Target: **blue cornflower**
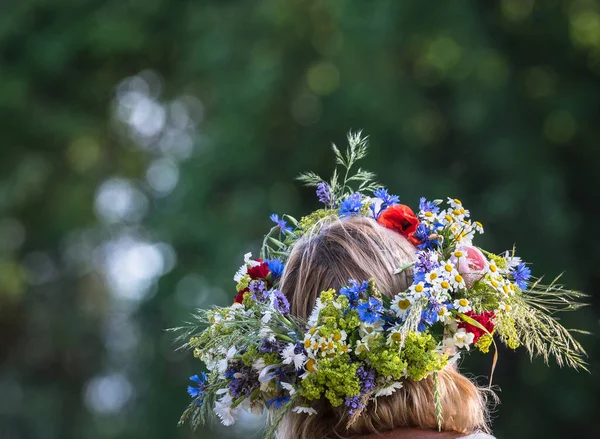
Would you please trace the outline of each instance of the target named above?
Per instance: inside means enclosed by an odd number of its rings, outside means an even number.
[[[340,205],[339,216],[344,217],[351,216],[360,214],[360,211],[362,207],[362,201],[360,193],[354,193],[346,198]]]
[[[361,294],[365,292],[368,288],[368,281],[363,281],[360,285],[355,279],[349,279],[349,286],[343,287],[340,290],[340,294],[345,295],[348,299],[349,303],[351,307],[356,307],[357,303],[360,298]]]
[[[197,402],[200,406],[204,401],[204,393],[206,385],[207,377],[205,373],[201,372],[200,376],[196,375],[190,377],[190,380],[197,384],[194,386],[188,386],[187,391],[192,398],[197,399]]]
[[[368,298],[370,299],[366,302],[359,304],[357,308],[359,313],[360,320],[366,323],[373,323],[377,321],[383,308],[381,302],[374,298]]]
[[[439,208],[435,203],[431,201],[427,201],[426,198],[422,197],[420,199],[419,210],[425,212],[431,212],[435,214],[439,213]]]
[[[280,219],[278,214],[274,213],[270,216],[270,218],[278,227],[283,234],[290,233],[292,232],[292,228],[287,225],[286,221],[282,218]]]
[[[272,306],[276,309],[282,314],[288,314],[290,311],[290,306],[289,302],[285,296],[281,291],[277,290],[273,290],[271,293],[271,302]]]
[[[269,269],[274,279],[275,278],[280,278],[283,273],[284,269],[284,265],[281,260],[277,259],[269,259],[271,260],[266,260]]]
[[[276,410],[280,408],[287,403],[290,399],[290,397],[286,395],[279,395],[267,401],[266,404],[269,409],[272,405]]]
[[[316,193],[320,202],[328,206],[331,206],[333,199],[332,189],[331,186],[324,182],[320,182],[317,186],[317,190]]]
[[[381,200],[382,200],[381,210],[383,210],[390,206],[394,205],[399,204],[400,200],[399,201],[399,196],[395,195],[390,195],[387,189],[381,188],[374,191],[373,195]]]
[[[531,276],[531,270],[527,267],[525,263],[520,263],[517,267],[512,269],[512,273],[514,280],[518,287],[522,290],[526,290],[528,286],[527,283]]]
[[[427,309],[422,311],[421,317],[421,321],[426,324],[430,326],[437,322],[438,318],[438,313],[435,307],[431,307]]]

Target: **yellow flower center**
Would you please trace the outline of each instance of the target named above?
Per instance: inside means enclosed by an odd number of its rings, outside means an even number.
[[[398,307],[403,310],[406,310],[410,305],[410,301],[407,299],[402,299],[398,301]]]
[[[333,350],[334,348],[334,344],[331,340],[328,344],[328,346],[327,346],[329,350]]]
[[[477,227],[482,228],[483,228],[482,223],[481,223],[477,221],[476,220],[475,224]]]
[[[342,335],[341,334],[337,334],[333,337],[335,341],[340,341],[342,339]]]
[[[460,208],[459,210],[461,214],[466,214],[466,210],[464,208]]]
[[[449,215],[445,215],[445,217],[446,221],[451,222],[453,221],[453,218]]]
[[[456,216],[457,216],[461,214],[460,210],[456,209],[455,209],[451,212]]]
[[[462,251],[457,251],[454,253],[455,257],[459,258],[464,256],[462,255],[464,255]]]
[[[510,290],[508,285],[504,284],[506,285],[503,285],[503,290],[505,294],[509,294]]]
[[[316,333],[317,327],[315,326],[313,326],[309,331],[310,334],[313,335],[314,335],[315,331]]]
[[[438,276],[437,273],[433,272],[431,272],[429,278],[432,281],[436,279],[437,279]]]
[[[490,268],[489,266],[490,271],[494,273],[497,272],[497,268],[494,264],[490,264]]]
[[[396,332],[391,335],[391,339],[395,342],[397,342],[401,341],[402,337],[400,333],[398,332]]]
[[[491,283],[494,288],[498,288],[499,284],[496,280],[492,280]]]
[[[460,275],[456,275],[455,277],[455,281],[458,283],[463,283],[463,277]]]
[[[316,361],[313,359],[309,359],[309,360],[306,364],[306,369],[311,372],[313,372],[315,371]]]
[[[462,203],[459,199],[455,199],[453,200],[454,202],[455,203],[459,205],[463,204]]]
[[[427,217],[432,217],[433,215],[433,213],[431,212],[426,212],[423,214]]]
[[[443,289],[448,289],[450,288],[450,284],[446,281],[445,280],[441,282],[441,285]]]
[[[415,291],[420,293],[421,292],[423,291],[423,285],[421,284],[419,284],[415,286]]]
[[[304,347],[308,349],[308,347],[309,349],[312,343],[310,339],[308,339],[304,341]]]
[[[446,264],[444,268],[446,272],[452,272],[454,267],[450,264]]]
[[[462,307],[464,307],[468,306],[468,300],[463,298],[459,300],[459,305]]]
[[[342,345],[341,347],[340,345],[340,350],[345,353],[346,352],[348,352],[348,346],[346,345]]]

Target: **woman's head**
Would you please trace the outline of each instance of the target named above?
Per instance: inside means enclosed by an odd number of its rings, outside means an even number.
[[[342,220],[330,218],[308,233],[295,244],[286,266],[280,288],[289,300],[292,313],[306,319],[314,306],[320,292],[332,288],[338,290],[352,279],[360,281],[374,278],[380,291],[390,298],[408,288],[412,282],[412,269],[403,270],[400,274],[393,274],[396,269],[414,261],[416,249],[402,235],[381,226],[373,220],[361,217],[354,217]],[[342,407],[334,409],[325,401],[314,402],[319,414],[311,416],[288,413],[280,429],[280,437],[304,439],[351,436],[389,430],[400,427],[437,428],[433,390],[433,381],[431,377],[418,382],[407,380],[402,388],[391,396],[378,398],[370,403],[356,420],[348,427],[349,416]],[[479,429],[487,430],[485,400],[483,392],[453,367],[448,367],[439,373],[440,392],[444,416],[443,429],[467,433]]]

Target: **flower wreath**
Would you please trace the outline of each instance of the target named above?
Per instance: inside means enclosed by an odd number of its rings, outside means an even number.
[[[514,349],[523,345],[532,356],[540,354],[547,363],[552,355],[559,365],[585,369],[584,349],[552,315],[556,311],[578,309],[583,294],[564,289],[554,281],[547,285],[532,277],[530,269],[511,251],[498,256],[472,245],[476,234],[483,233],[482,224],[470,220],[470,214],[457,199],[428,201],[421,197],[418,214],[373,181],[374,174],[360,169],[353,173],[354,164],[367,154],[367,143],[360,133],[349,133],[349,147],[344,155],[333,145],[337,165],[343,169],[343,180],[337,168],[328,183],[313,173],[302,174],[298,179],[316,188],[319,200],[325,206],[298,221],[289,215],[272,215],[273,227],[264,238],[259,259],[246,254],[244,263],[234,276],[238,293],[232,306],[199,311],[185,331],[186,346],[205,364],[207,371],[192,377],[188,392],[193,399],[180,420],[196,426],[215,413],[225,426],[234,424],[242,408],[260,415],[266,407],[273,410],[265,437],[273,437],[279,422],[289,412],[314,414],[313,401],[326,397],[333,407],[345,406],[353,422],[370,400],[393,394],[405,380],[419,381],[433,374],[437,420],[440,427],[443,415],[437,389],[437,373],[458,359],[461,353],[475,349],[487,353],[494,346],[494,366],[497,358],[496,342],[500,341]],[[321,293],[307,322],[292,315],[288,301],[278,288],[288,256],[296,241],[309,231],[314,232],[332,217],[342,219],[358,215],[366,217],[404,236],[417,247],[415,262],[397,269],[396,274],[412,266],[415,281],[407,291],[400,292],[390,299],[380,293],[373,280],[349,280],[346,287]]]

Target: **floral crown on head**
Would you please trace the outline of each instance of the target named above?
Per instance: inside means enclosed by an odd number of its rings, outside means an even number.
[[[494,347],[494,366],[497,358],[496,342],[500,341],[511,348],[525,347],[531,356],[540,355],[547,362],[552,355],[559,365],[585,369],[584,349],[552,315],[556,311],[578,309],[583,294],[564,289],[554,281],[547,285],[532,277],[529,267],[511,251],[501,254],[490,253],[473,245],[475,235],[483,233],[483,225],[471,220],[469,211],[456,199],[428,201],[421,197],[418,214],[375,182],[373,174],[354,165],[367,154],[367,141],[358,133],[348,135],[349,146],[344,154],[333,144],[337,166],[329,183],[312,173],[302,174],[298,179],[316,188],[317,196],[324,207],[298,220],[288,215],[271,215],[274,225],[264,238],[259,259],[246,253],[244,263],[234,276],[238,293],[232,306],[197,311],[192,324],[185,328],[186,346],[205,364],[207,371],[192,377],[188,392],[193,399],[180,420],[196,426],[216,414],[225,426],[235,423],[242,409],[259,415],[267,408],[272,410],[266,436],[273,437],[280,420],[289,412],[315,414],[313,402],[324,398],[334,407],[344,407],[352,424],[371,400],[393,394],[407,380],[418,381],[433,375],[436,416],[440,429],[443,421],[437,373],[458,360],[462,352],[477,350],[487,354]],[[390,299],[380,293],[373,279],[350,279],[346,287],[321,292],[307,321],[290,314],[290,304],[278,287],[288,257],[296,241],[309,232],[315,232],[330,218],[344,219],[355,216],[366,217],[406,237],[417,249],[415,261],[396,270],[396,274],[413,267],[414,284]]]

